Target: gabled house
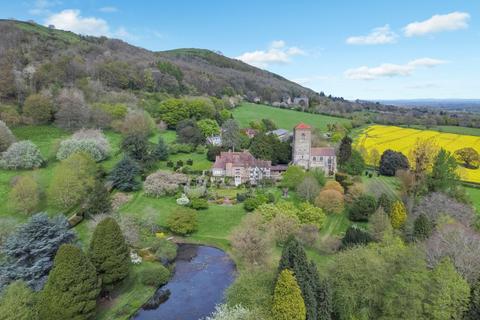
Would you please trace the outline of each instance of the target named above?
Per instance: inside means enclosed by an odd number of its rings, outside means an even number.
[[[259,180],[271,178],[271,161],[261,160],[255,158],[250,152],[245,150],[241,152],[234,152],[230,151],[226,152],[221,152],[219,156],[217,156],[212,169],[212,181],[220,181],[225,182],[225,178],[231,178],[235,186],[248,182],[254,185],[258,183]]]

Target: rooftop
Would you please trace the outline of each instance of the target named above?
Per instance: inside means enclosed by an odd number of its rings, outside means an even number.
[[[311,126],[302,122],[303,123],[299,123],[295,128],[296,129],[311,129]]]
[[[271,161],[257,159],[248,151],[246,150],[242,152],[234,152],[230,151],[226,152],[221,152],[219,156],[217,156],[214,164],[212,168],[219,169],[225,169],[227,163],[231,163],[233,167],[271,167]]]
[[[310,154],[312,155],[310,156],[335,156],[335,149],[331,147],[318,147],[314,148],[311,148]]]

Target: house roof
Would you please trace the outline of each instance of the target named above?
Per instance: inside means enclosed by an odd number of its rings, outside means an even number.
[[[311,129],[311,126],[306,124],[302,122],[298,124],[295,128],[296,129]]]
[[[242,152],[230,152],[232,151],[225,152],[221,152],[219,156],[217,156],[214,164],[212,168],[219,169],[225,169],[227,164],[227,163],[231,163],[233,167],[245,167],[243,168],[252,167],[260,167],[264,168],[267,167],[271,167],[271,161],[256,159],[250,152],[246,150]]]
[[[278,136],[286,135],[290,133],[288,130],[284,129],[277,129],[275,130],[269,131],[268,134],[274,134]]]
[[[311,156],[335,156],[335,149],[330,147],[318,147],[316,148],[311,148],[310,153]]]

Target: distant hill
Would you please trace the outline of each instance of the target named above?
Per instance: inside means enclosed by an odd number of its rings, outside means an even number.
[[[398,99],[396,100],[380,100],[378,101],[384,104],[388,104],[403,107],[423,107],[457,111],[476,112],[480,112],[480,99]]]
[[[103,37],[80,36],[75,33],[48,28],[34,23],[9,20],[0,20],[0,99],[18,99],[22,94],[22,86],[29,87],[23,91],[32,90],[36,91],[51,87],[77,84],[85,79],[97,80],[107,88],[118,89],[128,89],[165,92],[171,94],[205,94],[219,96],[226,94],[241,94],[252,99],[258,97],[263,101],[280,101],[283,96],[288,95],[292,98],[303,94],[313,100],[320,94],[275,74],[249,65],[238,60],[229,58],[209,50],[201,49],[180,49],[158,52],[154,52],[134,46],[120,40]]]

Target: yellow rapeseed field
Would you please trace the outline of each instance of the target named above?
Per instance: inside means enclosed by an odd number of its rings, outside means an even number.
[[[393,126],[373,125],[364,130],[355,141],[354,145],[358,150],[363,148],[370,154],[372,150],[376,149],[380,155],[386,150],[390,149],[401,152],[408,157],[410,150],[418,139],[428,139],[433,141],[439,146],[453,153],[457,150],[466,147],[471,147],[480,153],[480,137],[465,135],[437,132],[439,131],[411,129]],[[468,169],[459,166],[458,172],[462,180],[470,182],[480,183],[480,169]],[[372,160],[369,156],[365,158],[371,164]]]

